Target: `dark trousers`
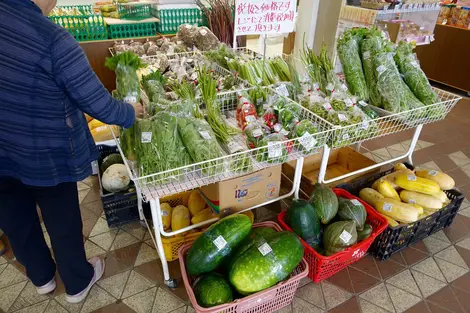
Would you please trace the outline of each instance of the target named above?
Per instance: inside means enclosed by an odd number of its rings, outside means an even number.
[[[55,276],[56,266],[44,238],[36,207],[36,203],[40,208],[42,217],[49,234],[59,274],[65,286],[67,294],[74,295],[80,292],[87,287],[93,276],[94,272],[93,267],[87,262],[85,254],[82,231],[82,224],[76,183],[64,183],[51,187],[38,187],[28,186],[15,179],[6,177],[0,177],[0,227],[8,237],[17,260],[26,268],[27,275],[35,286],[40,287],[46,284]]]

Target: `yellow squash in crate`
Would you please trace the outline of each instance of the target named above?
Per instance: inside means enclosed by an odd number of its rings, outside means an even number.
[[[381,216],[385,218],[388,222],[389,226],[394,227],[398,226],[399,224],[398,222],[386,215],[378,213],[381,215]]]
[[[219,215],[213,212],[210,208],[207,208],[203,210],[198,212],[191,220],[191,222],[194,226],[194,224],[198,224],[205,221],[215,218],[217,218]]]
[[[384,196],[382,194],[375,190],[371,188],[363,188],[359,193],[359,197],[367,203],[372,206],[375,207],[376,202],[379,200],[384,198]]]
[[[206,205],[206,203],[200,194],[198,190],[192,190],[190,194],[188,201],[188,208],[190,212],[193,217],[199,212],[205,209]]]
[[[109,140],[113,139],[113,136],[111,132],[110,127],[112,127],[115,134],[119,134],[119,128],[116,126],[112,126],[104,125],[106,126],[101,126],[93,129],[91,132],[93,138],[95,142],[100,142]]]
[[[92,130],[99,127],[100,127],[108,125],[96,119],[92,119],[94,120],[91,120],[88,124],[89,129]]]
[[[172,213],[172,207],[167,203],[161,203],[160,207],[162,216],[162,221],[164,229],[166,230],[170,229],[171,225]]]
[[[442,190],[437,193],[438,194],[433,194],[432,196],[440,201],[445,205],[446,205],[451,202],[449,198],[448,198],[446,193]]]
[[[411,191],[414,191],[430,195],[436,194],[441,191],[439,185],[435,182],[431,180],[424,178],[419,177],[413,174],[401,174],[396,177],[395,182],[400,188]]]
[[[444,173],[438,171],[432,170],[416,170],[416,176],[434,181],[435,182],[439,185],[440,189],[445,190],[449,190],[454,188],[455,186],[455,182],[452,177]]]
[[[379,180],[377,187],[378,192],[384,196],[386,198],[391,198],[396,200],[400,200],[400,198],[397,192],[393,187],[389,181],[385,180]]]
[[[404,170],[399,170],[391,173],[382,177],[376,181],[374,183],[371,187],[374,189],[377,189],[377,186],[380,180],[385,180],[389,182],[392,186],[395,189],[399,188],[398,187],[395,182],[396,177],[401,174],[414,174],[414,172],[408,169],[402,169]]]
[[[414,206],[392,199],[388,198],[384,198],[377,201],[375,208],[378,212],[391,218],[397,221],[404,223],[409,223],[416,222],[420,214],[418,210]]]
[[[442,208],[443,207],[443,203],[438,199],[433,196],[420,193],[414,191],[402,190],[400,193],[400,197],[404,203],[416,204],[422,206],[422,207],[427,209],[438,210]]]
[[[172,231],[176,231],[184,228],[190,226],[190,214],[188,208],[182,205],[179,205],[174,208],[173,209],[172,214],[171,225]]]

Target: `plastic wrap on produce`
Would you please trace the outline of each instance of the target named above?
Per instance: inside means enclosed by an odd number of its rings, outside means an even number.
[[[255,151],[257,162],[279,163],[283,163],[287,160],[289,152],[292,148],[288,142],[283,142],[287,140],[287,139],[284,135],[275,133],[263,137],[258,143],[257,147],[263,147],[260,149]]]
[[[191,47],[195,45],[196,44],[197,32],[198,28],[199,27],[188,24],[183,24],[178,27],[178,31],[177,36],[187,45]]]
[[[140,89],[139,80],[135,68],[126,65],[118,64],[115,71],[116,73],[116,89],[118,93],[122,100],[130,103],[134,103],[140,101]]]
[[[361,43],[362,63],[367,84],[369,92],[369,99],[371,104],[378,107],[382,107],[382,97],[379,92],[377,86],[377,77],[374,65],[374,58],[376,54],[382,50],[384,43],[379,31],[372,31],[363,39]]]

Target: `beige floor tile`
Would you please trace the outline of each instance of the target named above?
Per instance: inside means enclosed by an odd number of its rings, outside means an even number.
[[[119,230],[119,231],[112,245],[110,250],[112,251],[118,249],[123,248],[128,246],[139,242],[139,240],[133,236],[122,230]]]
[[[367,301],[363,299],[359,299],[359,303],[362,311],[362,313],[388,313],[391,311],[388,311]]]
[[[378,285],[377,286],[370,289],[360,295],[360,298],[364,299],[371,303],[391,312],[395,311],[387,290],[384,283],[382,283]]]
[[[0,275],[1,275],[3,271],[7,268],[8,264],[4,263],[6,264],[0,264]]]
[[[398,143],[399,144],[395,144],[387,147],[390,149],[392,149],[399,152],[403,153],[407,152],[407,149],[404,148],[402,144]]]
[[[10,264],[8,264],[0,276],[0,288],[6,287],[20,282],[26,281],[27,279],[14,265]]]
[[[65,293],[63,293],[55,298],[56,301],[64,308],[65,308],[67,312],[72,313],[79,313],[83,306],[83,301],[79,303],[74,304],[67,302]]]
[[[11,306],[14,302],[25,286],[27,282],[22,282],[0,289],[0,309],[8,313]]]
[[[185,303],[168,292],[161,288],[158,288],[157,293],[155,299],[155,303],[152,310],[152,313],[167,313],[172,311],[185,305]]]
[[[86,240],[85,245],[85,249],[86,255],[88,259],[95,256],[105,255],[106,253],[106,251],[89,240]]]
[[[446,282],[446,280],[442,273],[437,264],[432,257],[430,257],[413,266],[413,270],[427,275],[443,282]]]
[[[295,297],[293,301],[292,308],[292,312],[295,313],[319,313],[323,312],[323,310],[317,307],[302,299]]]
[[[8,263],[7,262],[7,260],[2,256],[0,256],[0,265]]]
[[[51,300],[48,305],[44,313],[68,313],[68,311],[63,308],[57,301],[53,300]]]
[[[104,290],[99,287],[96,285],[91,289],[89,294],[86,299],[81,310],[81,313],[89,313],[112,303],[116,301],[117,300]]]
[[[48,305],[49,301],[50,300],[45,300],[45,301],[38,303],[20,310],[14,312],[17,313],[44,313],[44,312]]]
[[[422,164],[418,166],[421,169],[430,170],[441,171],[441,170],[437,164],[433,161],[429,161],[429,162]]]
[[[140,240],[143,240],[144,237],[146,232],[146,229],[142,227],[139,221],[128,224],[126,224],[120,227],[123,230]]]
[[[123,300],[123,302],[131,308],[138,313],[149,313],[152,311],[152,307],[155,299],[155,296],[157,288],[155,287],[151,289],[150,289]]]
[[[461,206],[461,208],[465,209],[466,208],[470,208],[470,201],[466,198],[465,198]]]
[[[298,297],[315,305],[320,308],[325,309],[326,309],[325,302],[323,298],[323,294],[321,285],[319,284],[318,284],[311,283],[298,289],[296,293],[296,297]]]
[[[275,312],[278,313],[292,313],[293,311],[292,304],[290,304],[286,306]]]
[[[394,158],[401,156],[405,153],[400,151],[399,151],[389,148],[387,148],[387,150],[391,157]]]
[[[126,271],[116,275],[100,280],[97,284],[102,288],[108,292],[113,296],[118,299],[120,299],[125,287],[131,271]]]
[[[19,310],[36,304],[44,301],[50,298],[46,295],[39,295],[36,290],[36,287],[29,281],[26,285],[25,287],[12,306],[11,309],[13,311]],[[44,307],[43,311],[44,311],[46,307]]]
[[[384,159],[390,159],[391,157],[391,156],[386,148],[382,148],[372,151],[372,153],[373,155],[378,156]]]
[[[91,189],[89,188],[91,187],[86,184],[82,182],[78,182],[77,185],[78,191],[87,190]]]
[[[470,237],[468,237],[458,242],[456,245],[460,247],[464,248],[468,250],[470,250]]]
[[[83,203],[82,202],[88,194],[89,193],[91,189],[85,189],[78,192],[79,199],[79,203]]]
[[[434,143],[429,142],[421,140],[418,140],[417,144],[419,147],[423,149],[434,145]]]
[[[439,258],[447,261],[458,266],[469,269],[466,263],[460,255],[454,246],[451,246],[433,256],[436,258]]]
[[[118,232],[118,230],[111,230],[111,231],[98,235],[91,237],[89,237],[90,242],[91,241],[106,251],[109,251],[113,243]]]
[[[470,158],[467,157],[467,155],[460,151],[453,153],[448,155],[451,160],[458,166],[463,166],[470,163]]]
[[[386,281],[389,284],[404,290],[417,296],[421,296],[421,295],[414,279],[409,270],[406,270],[394,276],[393,276]]]
[[[387,284],[387,286],[388,292],[392,300],[394,306],[397,312],[399,313],[403,312],[412,307],[416,304],[421,301],[421,298],[414,295],[408,292],[391,285]]]
[[[446,286],[446,283],[419,272],[413,270],[412,273],[414,278],[417,283],[422,294],[424,298],[428,297],[441,289]]]
[[[122,295],[122,298],[127,298],[133,295],[137,294],[141,292],[149,289],[155,286],[155,284],[154,283],[138,273],[134,271],[132,271],[127,282],[126,286]]]
[[[450,283],[468,272],[468,269],[463,268],[448,262],[441,259],[435,258],[436,262],[441,270],[446,279],[448,283]]]
[[[431,235],[430,237],[436,239],[446,242],[450,244],[451,243],[447,236],[446,235],[443,230],[441,230]]]
[[[332,284],[325,281],[321,284],[325,301],[326,307],[329,310],[343,303],[348,300],[352,297],[352,294]]]
[[[444,249],[450,246],[450,243],[432,237],[428,237],[423,240],[423,241],[428,251],[433,254],[443,250]]]
[[[192,306],[188,306],[187,309],[186,313],[195,313],[195,311],[193,307]]]
[[[144,241],[151,240],[151,236],[149,231],[146,231],[143,239],[141,240]]]
[[[91,237],[108,232],[110,231],[106,219],[102,218],[99,218],[97,221],[90,234],[90,238]]]
[[[464,209],[460,209],[458,213],[459,214],[470,218],[470,208],[466,208]]]
[[[149,245],[145,243],[142,245],[138,255],[134,266],[138,266],[142,264],[150,262],[159,258],[158,253],[154,247]]]

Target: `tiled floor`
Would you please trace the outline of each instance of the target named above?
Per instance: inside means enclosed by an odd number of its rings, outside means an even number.
[[[394,256],[386,262],[379,262],[368,256],[319,285],[304,279],[292,305],[280,311],[284,312],[350,312],[376,313],[389,312],[470,312],[470,202],[466,200],[451,227],[434,235]],[[25,275],[24,268],[16,261],[10,249],[0,260],[0,312],[57,313],[99,312],[104,313],[176,313],[193,312],[182,284],[175,290],[169,290],[163,283],[161,265],[148,233],[136,223],[115,229],[108,228],[103,212],[96,181],[93,177],[79,184],[80,196],[86,252],[89,257],[100,255],[106,256],[106,273],[82,304],[69,305],[65,300],[64,289],[61,283],[53,294],[39,297]],[[460,102],[445,121],[425,126],[414,155],[414,162],[426,168],[443,170],[453,176],[459,188],[470,200],[470,100]],[[372,152],[367,155],[377,161],[390,158],[403,153],[408,146],[412,131],[403,133],[368,142],[363,147]],[[262,208],[257,213],[258,218],[267,219],[274,217],[274,213]],[[171,262],[170,269],[173,277],[180,277],[178,262]],[[3,235],[2,239],[8,247],[8,239]]]

